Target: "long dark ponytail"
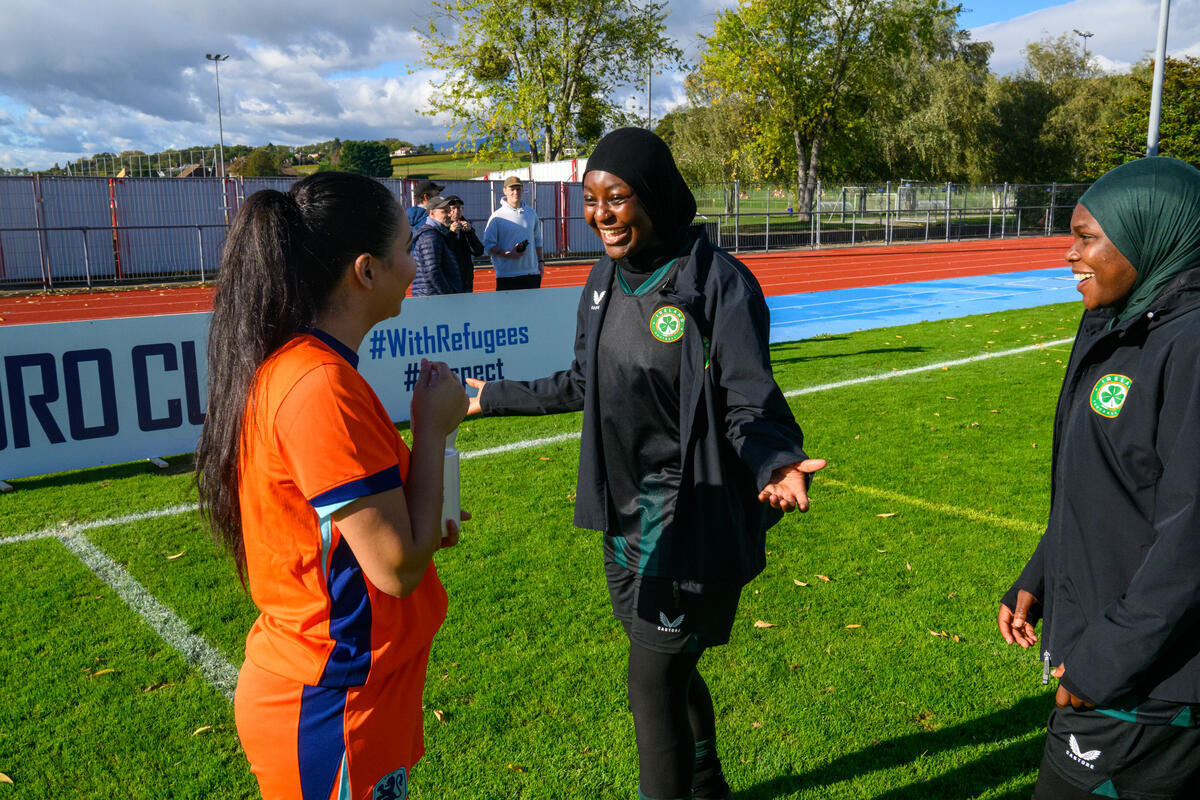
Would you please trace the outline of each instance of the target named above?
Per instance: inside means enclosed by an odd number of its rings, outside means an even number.
[[[350,173],[322,172],[299,181],[286,192],[261,190],[248,197],[230,228],[221,259],[207,348],[208,406],[196,457],[195,475],[201,507],[215,538],[232,554],[244,581],[245,559],[238,490],[238,464],[248,400],[258,368],[268,356],[288,341],[296,332],[310,326],[317,313],[323,309],[349,265],[363,252],[386,258],[399,232],[401,209],[393,195],[380,182]]]

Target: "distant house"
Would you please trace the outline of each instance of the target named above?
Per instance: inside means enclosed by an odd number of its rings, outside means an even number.
[[[391,157],[398,157],[409,156],[415,154],[417,148],[405,146],[407,147],[400,147],[390,153]]]

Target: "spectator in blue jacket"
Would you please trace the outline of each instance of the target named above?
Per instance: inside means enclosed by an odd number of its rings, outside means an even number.
[[[417,265],[416,277],[412,285],[413,297],[459,293],[463,291],[458,262],[451,240],[451,234],[448,225],[450,214],[450,202],[438,194],[427,201],[428,216],[424,223],[414,234],[412,253]]]

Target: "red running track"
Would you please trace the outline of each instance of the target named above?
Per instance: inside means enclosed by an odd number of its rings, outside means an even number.
[[[742,254],[737,257],[753,270],[768,296],[1042,269],[1063,266],[1069,237],[1032,238],[864,247],[827,250],[784,251]],[[184,286],[0,296],[0,326],[9,325],[199,312],[211,310],[213,287]],[[582,286],[591,264],[549,265],[542,287]],[[490,269],[477,271],[474,285],[477,292],[495,291],[494,273]]]

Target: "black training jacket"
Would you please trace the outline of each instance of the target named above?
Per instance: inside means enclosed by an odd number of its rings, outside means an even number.
[[[673,277],[658,290],[666,300],[683,310],[686,319],[680,369],[681,488],[673,524],[661,536],[687,538],[677,546],[666,547],[672,563],[661,565],[661,573],[675,578],[692,591],[746,583],[765,567],[765,533],[783,514],[756,499],[776,468],[805,459],[802,433],[772,375],[769,348],[769,313],[760,287],[748,268],[710,244],[702,228],[691,229],[691,251],[680,259]],[[617,522],[609,519],[597,392],[587,390],[597,384],[596,352],[615,267],[606,255],[593,266],[579,302],[574,360],[570,368],[531,382],[501,381],[488,383],[480,401],[484,414],[548,414],[582,409],[584,413],[574,520],[579,527],[617,533]]]
[[[1055,416],[1049,525],[1029,562],[1002,602],[1013,609],[1017,590],[1026,589],[1041,601],[1044,615],[1043,648],[1051,665],[1067,664],[1062,684],[1072,693],[1105,708],[1127,708],[1147,698],[1178,703],[1200,703],[1200,507],[1196,504],[1200,480],[1200,268],[1180,275],[1143,314],[1108,329],[1114,314],[1110,308],[1085,312],[1070,359]]]

